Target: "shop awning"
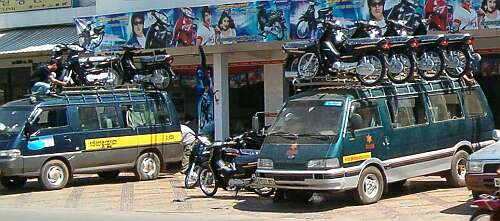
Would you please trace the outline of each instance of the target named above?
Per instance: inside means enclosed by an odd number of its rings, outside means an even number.
[[[0,55],[5,54],[25,53],[29,52],[50,51],[57,44],[68,44],[78,42],[78,37],[74,26],[50,26],[52,27],[44,26],[46,27],[27,28],[4,31],[0,31]]]

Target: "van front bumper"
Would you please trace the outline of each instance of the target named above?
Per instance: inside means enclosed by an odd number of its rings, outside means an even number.
[[[19,157],[0,157],[0,176],[18,176],[23,175],[23,158]]]
[[[348,173],[342,168],[337,169],[318,171],[299,171],[277,170],[257,170],[256,174],[258,186],[285,189],[296,189],[319,190],[344,190],[356,188],[358,178],[359,174],[354,174]]]

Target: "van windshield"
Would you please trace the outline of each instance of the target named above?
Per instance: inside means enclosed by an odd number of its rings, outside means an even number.
[[[270,130],[268,135],[277,135],[275,136],[283,135],[306,136],[334,136],[338,134],[341,123],[341,117],[343,102],[339,101],[311,100],[298,100],[294,101],[291,101],[283,108]]]
[[[31,112],[31,109],[27,108],[15,108],[9,107],[11,108],[3,107],[5,108],[0,108],[0,133],[15,133],[19,132],[21,128],[25,123],[28,117]]]

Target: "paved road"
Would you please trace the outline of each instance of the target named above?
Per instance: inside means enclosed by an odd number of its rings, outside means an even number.
[[[470,192],[465,188],[448,188],[445,180],[439,177],[420,177],[409,180],[405,185],[402,191],[397,191],[386,194],[380,202],[371,205],[359,206],[346,193],[338,193],[330,194],[322,193],[314,195],[312,202],[306,204],[293,202],[279,203],[273,203],[271,199],[257,197],[255,194],[244,192],[235,196],[235,192],[228,192],[221,190],[212,198],[205,198],[199,189],[184,189],[182,181],[183,177],[179,174],[163,174],[158,180],[137,182],[131,174],[122,174],[117,181],[104,181],[93,175],[77,176],[72,184],[63,190],[51,191],[42,191],[35,180],[30,180],[25,189],[17,191],[10,191],[0,188],[0,214],[10,214],[9,218],[17,221],[16,216],[30,215],[7,211],[41,211],[50,218],[51,214],[64,214],[79,210],[75,215],[80,215],[88,221],[97,216],[88,216],[88,214],[108,213],[117,220],[129,220],[123,217],[143,216],[148,220],[157,220],[156,216],[181,217],[211,217],[215,220],[219,217],[229,217],[233,220],[278,219],[290,218],[295,219],[365,220],[438,220],[443,221],[468,220],[473,211],[469,206],[471,202]],[[41,214],[40,220],[45,220]]]

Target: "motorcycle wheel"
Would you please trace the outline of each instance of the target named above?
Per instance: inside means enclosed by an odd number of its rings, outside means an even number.
[[[253,193],[254,192],[258,195],[262,197],[269,197],[273,195],[275,191],[275,189],[273,188],[264,187],[262,188],[257,188],[253,189]]]
[[[297,64],[299,78],[308,79],[308,80],[313,78],[318,74],[319,70],[319,60],[318,56],[314,53],[308,52],[310,53],[306,53],[299,58],[298,65]]]
[[[379,83],[383,78],[387,71],[386,68],[385,62],[383,62],[383,59],[381,55],[370,54],[362,57],[358,63],[358,65],[356,68],[356,77],[361,83],[362,84],[366,86],[373,86]],[[359,69],[362,65],[372,65],[374,69],[373,73],[364,75],[360,73]]]
[[[309,28],[308,22],[304,21],[306,20],[302,20],[298,22],[296,28],[296,34],[298,38],[303,39],[307,37],[310,31]]]
[[[173,72],[172,72],[171,68],[160,68],[153,70],[153,71],[150,84],[151,83],[155,88],[162,90],[166,90],[171,84],[173,76]]]
[[[401,72],[395,73],[392,72],[388,70],[387,75],[390,81],[394,82],[392,83],[400,84],[404,83],[413,75],[415,66],[413,59],[410,58],[407,54],[401,53],[395,55],[396,59],[399,59],[403,66],[403,70]],[[393,61],[391,60],[388,62],[390,63]]]
[[[425,80],[434,80],[438,78],[443,73],[445,66],[444,62],[444,58],[441,53],[439,53],[436,51],[432,50],[432,51],[422,53],[418,58],[418,64],[422,60],[425,53],[430,57],[435,65],[433,65],[432,70],[425,71],[420,69],[419,67],[418,71],[418,74]]]
[[[447,59],[459,58],[458,59],[458,63],[457,67],[446,67],[446,71],[447,75],[453,78],[459,78],[463,76],[470,68],[471,59],[468,55],[464,50],[449,50],[451,51],[447,51],[446,56],[447,56],[451,57]]]
[[[185,184],[185,188],[192,189],[190,188],[194,188],[199,181],[199,176],[201,169],[202,168],[197,165],[192,165],[185,177],[184,184]]]
[[[210,197],[214,196],[218,189],[218,185],[219,185],[215,178],[213,173],[212,172],[209,168],[205,168],[200,172],[199,177],[199,184],[200,188],[205,195]]]
[[[486,210],[482,209],[480,209],[475,211],[470,219],[470,221],[490,221],[491,219],[491,211]]]

